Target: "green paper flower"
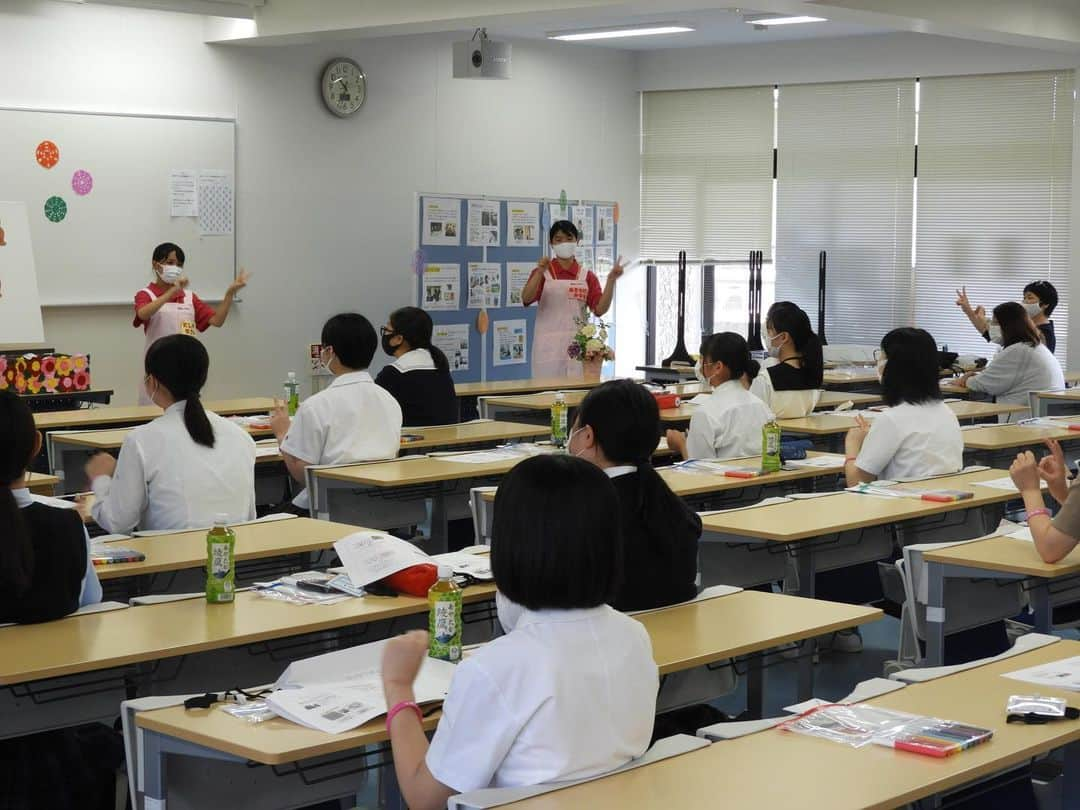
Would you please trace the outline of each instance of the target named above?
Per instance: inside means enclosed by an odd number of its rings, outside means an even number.
[[[65,219],[67,212],[67,204],[60,196],[52,196],[45,201],[44,208],[45,215],[48,220],[55,223]]]

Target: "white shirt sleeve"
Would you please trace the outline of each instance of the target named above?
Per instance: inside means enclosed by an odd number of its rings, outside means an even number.
[[[135,438],[135,434],[130,434],[123,442],[113,477],[102,476],[95,479],[92,485],[95,501],[91,510],[95,521],[109,532],[126,534],[137,528],[147,505],[148,497],[144,463],[141,450]]]
[[[995,355],[982,372],[970,378],[967,383],[969,390],[996,395],[1004,394],[1011,390],[1018,383],[1018,371],[1025,358],[1024,351],[1024,344],[1014,344]]]
[[[302,404],[294,416],[288,432],[281,444],[281,450],[309,465],[322,463],[326,441],[326,429],[310,407],[306,408]]]
[[[91,542],[84,525],[84,533],[87,551],[87,566],[82,582],[79,603],[80,607],[101,602],[103,593],[91,556]]]
[[[856,465],[860,470],[879,477],[889,464],[898,450],[902,439],[896,426],[883,411],[872,422],[868,433],[855,461]]]
[[[772,409],[771,395],[773,390],[771,383],[771,378],[766,368],[762,368],[752,382],[749,391]]]
[[[520,731],[513,719],[515,715],[492,680],[476,660],[466,660],[457,668],[442,709],[443,713],[425,760],[431,774],[441,783],[459,792],[464,792],[489,787]]]
[[[687,453],[689,458],[696,459],[716,458],[715,440],[716,430],[710,415],[704,411],[700,411],[693,414],[690,421],[687,437]]]

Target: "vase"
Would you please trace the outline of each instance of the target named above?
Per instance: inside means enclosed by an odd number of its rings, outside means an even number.
[[[602,357],[595,358],[582,361],[583,373],[584,378],[588,380],[600,380],[603,361]]]

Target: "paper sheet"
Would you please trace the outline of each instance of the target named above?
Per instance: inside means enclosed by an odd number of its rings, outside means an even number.
[[[258,443],[256,447],[256,458],[265,458],[280,455],[280,448],[276,440],[271,441],[273,442],[262,443]]]
[[[199,171],[197,180],[198,212],[200,234],[204,236],[233,234],[234,202],[233,174],[229,171],[204,169]]]
[[[496,321],[492,324],[493,345],[493,365],[500,366],[527,363],[527,321],[523,319]]]
[[[597,225],[596,242],[599,245],[612,245],[614,238],[614,210],[613,206],[597,206],[596,211],[596,221]]]
[[[1005,536],[1015,539],[1033,543],[1034,541],[1031,531],[1029,527],[1024,527],[1008,534]]]
[[[467,205],[468,211],[468,227],[467,246],[498,246],[500,242],[500,215],[501,203],[497,201],[483,200],[469,200]]]
[[[458,310],[460,295],[460,264],[427,264],[424,269],[421,296],[421,308],[428,310]]]
[[[1041,686],[1076,691],[1080,691],[1080,656],[1072,657],[1004,674],[1003,676],[1012,679]]]
[[[514,201],[507,203],[508,216],[507,247],[523,247],[540,246],[540,217],[539,202],[520,202]]]
[[[470,333],[468,324],[436,324],[433,329],[432,340],[433,345],[443,351],[448,360],[451,371],[467,371],[469,367],[469,347]]]
[[[490,556],[486,554],[482,555],[459,552],[450,552],[432,556],[433,561],[441,565],[450,565],[455,573],[467,574],[475,579],[487,581],[493,580]]]
[[[443,460],[469,464],[491,464],[514,460],[520,458],[522,454],[514,452],[508,449],[500,450],[484,450],[468,452],[451,452],[437,455]]]
[[[432,563],[431,558],[422,550],[402,539],[378,531],[360,531],[335,542],[334,546],[352,582],[357,585],[363,587],[414,565]]]
[[[171,217],[193,217],[198,216],[197,175],[196,170],[171,170],[169,180],[169,201]]]
[[[423,210],[422,233],[422,245],[460,245],[460,200],[453,198],[442,198],[424,197],[422,203]]]
[[[820,468],[843,467],[845,457],[841,454],[825,454],[803,459],[786,460],[785,465],[790,467],[803,468]]]
[[[576,205],[571,207],[571,219],[577,228],[580,236],[580,242],[585,245],[591,248],[594,243],[594,210],[592,205]]]
[[[37,503],[54,508],[65,509],[76,509],[78,504],[73,500],[66,499],[47,496],[31,493],[32,500]]]
[[[468,307],[477,309],[484,308],[496,308],[500,306],[502,294],[501,269],[501,264],[497,262],[469,262],[468,267]]]
[[[532,271],[536,266],[535,262],[507,262],[507,287],[506,306],[522,306],[522,292]]]
[[[1017,492],[1019,491],[1009,476],[985,481],[973,482],[975,486],[991,488],[1011,492]],[[1045,489],[1049,486],[1044,480],[1040,482],[1042,488]]]
[[[595,268],[594,255],[594,250],[591,246],[584,243],[579,243],[575,250],[575,258],[582,269],[587,272],[594,272]]]

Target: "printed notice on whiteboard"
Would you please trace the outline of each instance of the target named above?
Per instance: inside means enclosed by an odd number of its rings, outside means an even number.
[[[459,310],[460,290],[460,264],[426,264],[422,280],[421,305],[423,309],[432,310]]]
[[[468,246],[498,246],[500,242],[500,217],[501,203],[497,201],[479,200],[468,200]]]
[[[571,220],[577,228],[580,238],[580,242],[591,247],[594,242],[594,210],[592,206],[588,205],[578,205],[576,206],[571,206]]]
[[[220,235],[229,235],[233,234],[234,198],[232,173],[227,171],[203,169],[198,173],[197,190],[197,199],[200,234],[205,236]]]
[[[495,366],[501,366],[527,363],[527,321],[523,319],[512,319],[514,320],[495,321],[492,326],[492,331],[494,343],[494,357],[493,362]]]
[[[597,228],[596,241],[598,245],[613,245],[614,239],[614,206],[597,206],[596,211],[596,220]]]
[[[507,293],[506,306],[523,306],[522,295],[523,289],[536,266],[535,262],[507,262]]]
[[[193,217],[198,216],[197,174],[196,170],[171,170],[169,180],[169,204],[171,217]]]
[[[453,198],[442,198],[424,197],[423,202],[422,245],[460,245],[460,200]]]
[[[531,247],[540,245],[540,214],[539,203],[535,202],[507,202],[508,217],[507,247]]]
[[[501,263],[477,262],[469,262],[468,267],[468,281],[469,287],[468,308],[497,308],[500,304],[502,294],[501,273]]]
[[[432,345],[441,350],[447,357],[451,372],[458,371],[469,371],[469,324],[434,324],[432,339]]]

